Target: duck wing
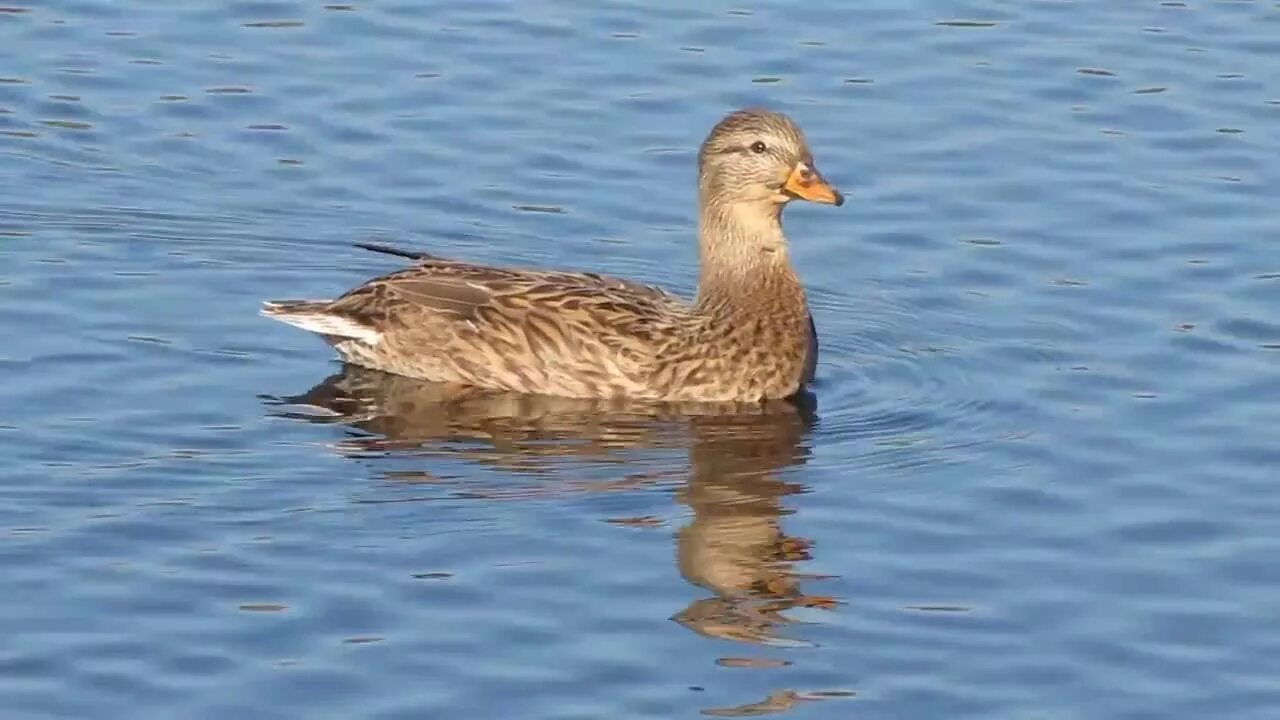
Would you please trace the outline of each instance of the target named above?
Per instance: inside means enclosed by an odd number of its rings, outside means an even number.
[[[474,264],[378,247],[378,251],[418,259],[414,265],[373,279],[344,294],[328,305],[328,311],[375,325],[393,323],[405,313],[414,315],[426,312],[445,320],[475,323],[501,315],[510,317],[527,314],[561,313],[572,316],[581,312],[625,315],[629,313],[648,315],[665,313],[682,304],[682,300],[660,288],[602,274],[512,269]]]
[[[644,392],[656,361],[668,348],[687,340],[692,314],[685,301],[657,287],[599,274],[503,268],[419,255],[413,265],[372,279],[331,301],[281,301],[268,304],[263,313],[323,335],[348,362],[427,380],[464,383],[516,391],[591,396]],[[393,249],[389,254],[409,257]]]

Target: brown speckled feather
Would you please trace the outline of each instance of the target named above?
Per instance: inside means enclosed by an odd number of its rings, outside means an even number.
[[[761,293],[759,313],[727,303],[700,310],[661,289],[601,275],[513,270],[431,259],[374,279],[329,302],[306,310],[364,326],[380,338],[376,343],[330,335],[328,339],[343,358],[352,363],[429,381],[456,382],[501,390],[578,397],[623,397],[676,400],[750,400],[787,396],[799,389],[811,371],[811,319],[783,305],[804,310],[802,294],[798,304],[774,302],[770,293]]]

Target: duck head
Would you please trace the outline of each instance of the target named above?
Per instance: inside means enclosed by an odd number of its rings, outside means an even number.
[[[843,195],[819,172],[800,128],[787,115],[762,109],[745,109],[731,112],[713,128],[701,146],[698,158],[699,195],[704,206],[750,203],[772,206],[775,213],[794,199],[839,206],[843,204]]]

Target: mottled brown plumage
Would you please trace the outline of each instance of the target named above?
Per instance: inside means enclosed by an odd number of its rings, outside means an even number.
[[[618,397],[673,401],[753,401],[790,397],[812,379],[819,347],[802,286],[790,264],[781,225],[782,208],[794,197],[839,205],[843,199],[818,173],[800,130],[785,116],[759,109],[731,112],[711,132],[698,152],[700,283],[696,300],[688,302],[661,289],[597,274],[489,267],[386,248],[372,248],[415,259],[414,265],[371,280],[334,300],[267,302],[262,313],[323,335],[346,362],[413,378],[496,390],[584,398]]]

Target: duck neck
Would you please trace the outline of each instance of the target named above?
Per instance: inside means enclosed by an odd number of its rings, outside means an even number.
[[[787,257],[787,243],[781,227],[781,206],[772,203],[740,202],[704,205],[700,213],[699,230],[700,264],[698,291],[698,304],[705,307],[710,303],[741,300],[759,304],[760,295],[778,287],[799,288],[799,283]]]

